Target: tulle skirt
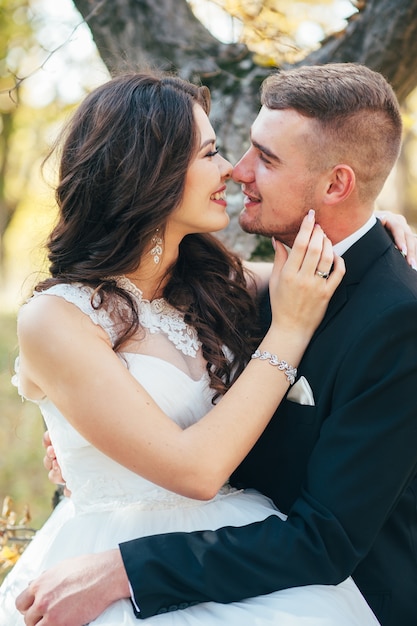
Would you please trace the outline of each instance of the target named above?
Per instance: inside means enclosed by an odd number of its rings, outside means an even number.
[[[0,626],[24,626],[23,618],[14,607],[15,597],[44,570],[69,557],[115,548],[122,541],[158,533],[216,528],[226,525],[242,525],[263,519],[272,514],[280,515],[269,499],[251,490],[244,492],[231,491],[211,501],[183,507],[184,499],[178,498],[182,505],[158,503],[125,507],[106,511],[77,514],[70,499],[65,499],[55,510],[31,543],[5,580],[0,590]],[[377,626],[378,622],[351,578],[336,586],[315,585],[288,589],[230,604],[208,602],[148,618],[145,623],[151,626],[231,626]],[[138,622],[129,599],[114,602],[104,613],[91,623],[95,626],[137,626]]]

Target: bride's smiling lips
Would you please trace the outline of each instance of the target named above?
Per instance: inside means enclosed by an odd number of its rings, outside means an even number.
[[[224,184],[224,186],[212,194],[211,194],[210,198],[212,201],[222,205],[223,207],[227,206],[226,191],[226,187]]]

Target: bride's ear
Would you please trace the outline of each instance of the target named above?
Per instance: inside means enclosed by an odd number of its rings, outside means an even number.
[[[337,164],[332,170],[326,182],[326,186],[323,197],[324,204],[333,205],[345,201],[351,194],[355,188],[356,184],[356,178],[355,173],[349,165],[343,164]]]

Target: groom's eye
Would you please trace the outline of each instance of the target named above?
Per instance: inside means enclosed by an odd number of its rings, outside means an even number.
[[[271,162],[267,156],[263,153],[259,153],[260,160],[267,164],[270,164]]]

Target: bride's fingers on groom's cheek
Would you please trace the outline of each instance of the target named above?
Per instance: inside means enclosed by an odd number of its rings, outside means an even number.
[[[307,273],[314,272],[319,266],[321,270],[320,263],[324,252],[325,238],[324,234],[320,226],[316,224],[313,230],[303,259],[301,265]],[[327,266],[324,270],[327,271]]]
[[[320,260],[320,264],[319,266],[322,271],[330,271],[333,261],[334,256],[333,247],[331,242],[324,233],[322,253]]]
[[[302,254],[308,246],[312,236],[313,236],[315,230],[314,211],[310,211],[308,215],[305,216],[302,222],[298,232],[295,238],[292,248],[296,251],[301,251]]]

